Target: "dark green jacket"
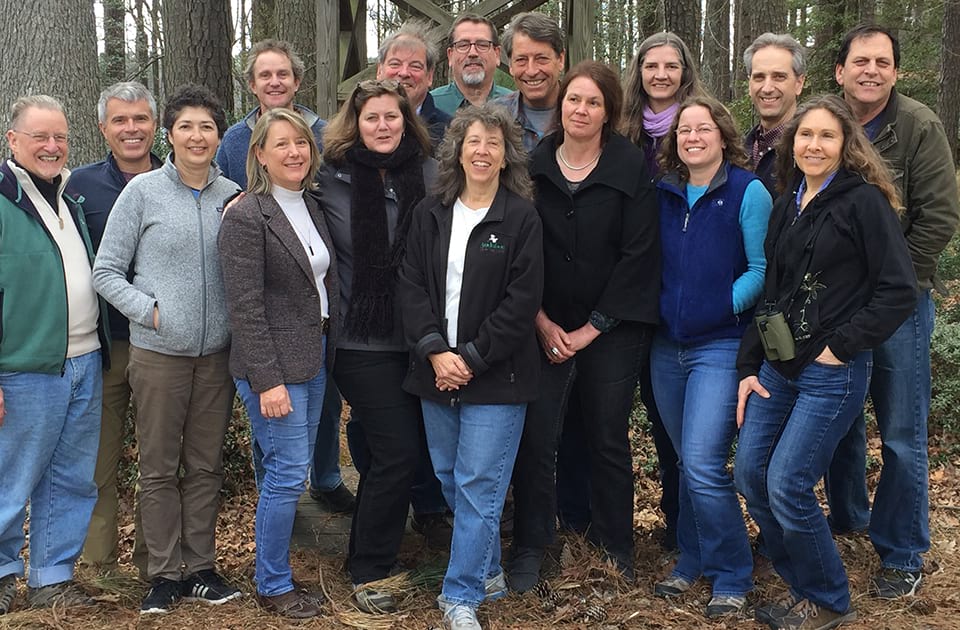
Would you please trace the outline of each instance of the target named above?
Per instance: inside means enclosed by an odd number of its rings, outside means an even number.
[[[47,230],[37,210],[21,186],[6,160],[0,163],[0,371],[10,372],[63,373],[68,341],[68,321],[66,285],[62,259],[59,248]],[[63,198],[84,241],[91,266],[93,262],[93,251],[81,205],[62,189]],[[105,360],[109,356],[106,327],[105,305],[101,297],[98,331]]]
[[[873,144],[890,166],[905,209],[901,221],[920,290],[935,288],[944,293],[944,287],[936,277],[937,262],[942,251],[952,238],[960,218],[960,204],[952,156],[942,123],[930,109],[921,103],[894,91],[883,113],[883,122]]]

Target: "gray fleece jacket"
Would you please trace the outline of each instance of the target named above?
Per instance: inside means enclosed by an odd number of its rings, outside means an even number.
[[[119,195],[107,222],[93,268],[93,282],[96,290],[130,320],[130,342],[133,346],[175,356],[202,356],[225,350],[229,345],[228,319],[217,244],[223,201],[239,189],[236,184],[222,176],[215,165],[211,166],[207,182],[197,199],[190,187],[183,183],[169,156],[162,168],[135,177]],[[153,329],[153,306],[159,308],[159,329]],[[128,268],[132,271],[132,283],[127,277]]]

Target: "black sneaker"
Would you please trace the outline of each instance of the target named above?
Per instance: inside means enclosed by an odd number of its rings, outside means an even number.
[[[890,568],[883,568],[879,574],[872,578],[870,590],[871,594],[879,599],[892,600],[902,597],[915,595],[920,586],[922,575],[920,571],[913,572]]]
[[[16,575],[10,574],[0,578],[0,615],[6,614],[11,608],[17,592]]]
[[[165,614],[169,612],[174,604],[181,598],[181,582],[162,578],[157,578],[153,581],[149,591],[142,602],[140,610],[140,615],[151,614]]]
[[[309,492],[311,498],[321,505],[325,509],[330,512],[340,514],[353,514],[356,504],[356,500],[354,494],[341,482],[337,487],[331,490],[327,491],[311,488]]]
[[[824,608],[806,599],[799,601],[791,608],[782,615],[773,615],[769,624],[772,628],[782,630],[830,630],[838,627],[848,622],[856,620],[856,611],[851,608],[843,612],[839,612]]]
[[[755,621],[769,625],[775,623],[775,619],[780,618],[787,614],[791,608],[800,601],[789,591],[777,600],[763,602],[755,607],[754,611]]]
[[[181,583],[183,599],[187,601],[197,601],[213,605],[219,605],[243,595],[240,590],[228,584],[213,569],[207,569],[199,572],[185,579]]]

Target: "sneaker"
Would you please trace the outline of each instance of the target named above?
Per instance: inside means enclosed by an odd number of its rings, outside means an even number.
[[[212,605],[219,605],[242,596],[242,591],[226,583],[221,576],[211,569],[207,569],[196,573],[181,582],[183,599],[187,601],[197,601]]]
[[[10,574],[0,578],[0,615],[6,614],[10,610],[17,591],[16,575]]]
[[[163,578],[157,578],[153,581],[149,591],[141,603],[140,614],[164,614],[168,613],[174,604],[181,598],[182,592],[182,588],[180,582]]]
[[[71,580],[35,588],[28,588],[27,600],[30,607],[35,608],[50,608],[56,606],[94,606],[95,602]]]
[[[362,584],[354,585],[354,590],[353,597],[356,607],[362,612],[370,614],[379,614],[395,612],[397,609],[396,601],[392,593],[373,587]]]
[[[711,598],[705,610],[705,617],[712,619],[722,617],[726,615],[735,614],[743,610],[746,604],[746,598],[743,596],[729,595],[719,595]]]
[[[354,494],[341,482],[337,487],[331,490],[327,491],[311,488],[309,492],[310,497],[318,503],[325,509],[330,512],[340,514],[353,514],[356,504],[356,499]]]
[[[447,609],[443,616],[443,628],[446,630],[482,630],[476,615],[476,610],[466,605],[460,604],[456,604]]]
[[[453,526],[448,514],[442,513],[414,514],[411,521],[412,529],[425,537],[428,547],[435,550],[449,550],[452,542]]]
[[[544,557],[544,549],[525,547],[515,547],[508,570],[509,587],[519,593],[523,593],[533,588],[540,580],[540,572]]]
[[[757,606],[754,610],[754,616],[756,621],[766,624],[771,625],[775,623],[774,619],[782,617],[794,606],[801,601],[789,591],[776,600],[766,602]]]
[[[318,616],[323,612],[318,596],[296,589],[292,591],[274,596],[257,595],[257,601],[265,610],[294,619],[304,619]]]
[[[666,598],[679,596],[688,590],[692,586],[692,582],[684,578],[677,575],[672,575],[654,585],[654,594],[659,597]]]
[[[871,595],[880,599],[891,600],[915,595],[920,586],[922,575],[920,571],[913,572],[890,568],[883,568],[879,574],[873,577],[870,588]]]
[[[774,615],[768,624],[776,630],[829,630],[856,619],[856,611],[851,608],[844,612],[837,612],[820,606],[806,599],[799,601],[783,615]]]
[[[508,594],[508,589],[504,573],[502,570],[496,575],[485,580],[485,601],[493,601],[504,597]]]

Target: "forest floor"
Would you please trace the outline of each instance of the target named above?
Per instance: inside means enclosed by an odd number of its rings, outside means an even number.
[[[331,629],[335,628],[433,630],[440,627],[441,616],[435,604],[446,556],[428,549],[420,535],[407,535],[400,560],[407,567],[417,567],[411,581],[396,583],[403,595],[400,612],[375,617],[357,612],[350,603],[351,588],[343,567],[343,555],[329,556],[310,551],[296,551],[292,559],[295,576],[310,588],[326,594],[325,616],[296,623],[259,610],[253,596],[254,532],[255,492],[249,491],[224,501],[218,528],[218,569],[248,595],[218,607],[181,603],[169,614],[140,618],[137,608],[146,589],[129,563],[133,539],[128,496],[123,502],[121,575],[103,578],[81,570],[77,580],[99,603],[91,609],[19,610],[23,603],[23,585],[13,613],[0,617],[0,629],[60,629],[269,630],[285,628]],[[702,616],[710,591],[702,580],[681,599],[669,601],[652,597],[653,584],[669,572],[671,561],[654,540],[663,523],[655,504],[659,488],[654,476],[638,471],[636,513],[637,583],[627,586],[580,537],[566,535],[555,571],[540,594],[515,595],[481,606],[479,617],[486,630],[565,628],[594,628],[601,630],[628,628],[762,628],[747,614],[714,622]],[[960,459],[939,464],[930,473],[930,513],[932,542],[919,595],[896,602],[878,601],[867,594],[870,576],[878,569],[878,560],[866,535],[836,537],[848,574],[858,620],[844,627],[853,630],[947,629],[960,627],[960,569],[956,550],[960,535]],[[759,581],[753,600],[781,595],[785,585],[774,575]],[[879,439],[870,437],[870,462],[879,459]],[[870,483],[877,483],[877,470],[870,471]]]

